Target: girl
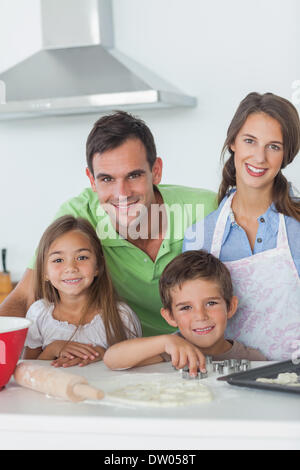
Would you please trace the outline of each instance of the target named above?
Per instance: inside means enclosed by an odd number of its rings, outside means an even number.
[[[53,222],[44,233],[39,244],[36,263],[35,276],[35,296],[36,302],[32,305],[27,313],[27,317],[34,321],[33,325],[29,328],[26,345],[24,359],[38,359],[53,360],[52,365],[67,367],[77,365],[82,366],[102,359],[105,351],[110,345],[125,339],[141,335],[141,328],[135,313],[126,305],[116,301],[116,296],[106,266],[101,245],[96,233],[91,225],[87,220],[70,216],[64,216]]]
[[[183,251],[202,247],[221,259],[228,268],[232,277],[235,295],[239,298],[239,307],[235,317],[229,320],[225,336],[230,339],[236,339],[248,346],[260,349],[269,360],[279,360],[290,359],[300,340],[300,200],[295,198],[291,187],[283,175],[281,170],[293,161],[300,148],[300,125],[298,113],[294,106],[287,100],[271,93],[262,94],[250,93],[240,104],[229,127],[222,154],[228,151],[230,155],[223,168],[223,177],[219,190],[219,208],[200,223],[186,231]],[[195,230],[204,233],[204,244],[196,247],[193,241]]]

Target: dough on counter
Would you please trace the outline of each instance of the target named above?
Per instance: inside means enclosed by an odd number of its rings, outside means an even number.
[[[106,397],[116,403],[147,407],[172,407],[192,405],[206,402],[210,402],[213,398],[211,391],[208,387],[200,383],[197,379],[193,380],[178,380],[174,381],[163,379],[156,379],[156,380],[137,383],[131,385],[127,385],[123,387],[107,393]]]
[[[257,378],[256,380],[257,382],[266,383],[271,383],[283,385],[296,386],[300,386],[300,384],[298,381],[299,376],[295,373],[279,373],[276,379],[261,378]]]

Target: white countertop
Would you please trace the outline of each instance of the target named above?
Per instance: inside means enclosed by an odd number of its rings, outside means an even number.
[[[200,382],[209,386],[215,398],[212,402],[185,407],[167,408],[130,408],[108,405],[100,401],[96,404],[82,402],[76,404],[47,396],[18,386],[12,378],[4,390],[0,392],[0,449],[168,449],[300,449],[300,406],[299,395],[242,388],[216,381],[217,375],[213,374]],[[115,382],[119,387],[123,381],[134,380],[140,374],[180,374],[167,363],[133,369],[129,371],[109,371],[103,363],[99,362],[83,368],[73,367],[66,371],[85,376],[91,384],[108,391],[108,387]],[[262,366],[266,363],[252,363],[252,367]],[[35,361],[44,365],[49,365],[47,361]]]

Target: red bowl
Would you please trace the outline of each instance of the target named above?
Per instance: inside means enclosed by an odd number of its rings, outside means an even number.
[[[14,317],[0,317],[0,391],[8,382],[14,371],[22,351],[25,341],[28,329],[31,324],[30,320],[24,318]]]

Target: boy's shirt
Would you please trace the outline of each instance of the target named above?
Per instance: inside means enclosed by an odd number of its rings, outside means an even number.
[[[233,359],[239,359],[237,360],[246,359],[252,361],[267,361],[267,359],[259,350],[252,348],[247,347],[241,343],[237,341],[233,340],[226,340],[232,343],[232,348],[224,354],[220,355],[213,356],[213,360],[217,361]]]

